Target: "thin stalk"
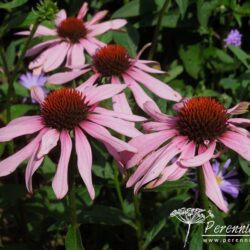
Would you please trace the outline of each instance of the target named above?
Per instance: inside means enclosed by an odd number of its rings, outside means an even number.
[[[137,238],[138,250],[144,250],[143,243],[143,228],[141,215],[140,210],[140,196],[138,195],[134,195],[133,199],[133,203],[135,211],[136,227],[136,234]]]
[[[170,4],[171,1],[170,0],[166,0],[159,14],[157,22],[154,33],[153,37],[152,44],[151,48],[149,52],[148,59],[151,60],[153,59],[157,45],[157,41],[159,33],[161,26],[162,20],[166,10]]]

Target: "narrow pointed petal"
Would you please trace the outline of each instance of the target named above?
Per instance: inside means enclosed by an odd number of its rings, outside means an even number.
[[[2,128],[0,128],[0,142],[3,142],[11,140],[14,138],[18,137],[23,135],[30,134],[34,133],[42,129],[44,126],[43,124],[40,116],[29,116],[31,117],[26,117],[26,119],[22,119],[16,118],[18,119],[16,123],[14,119],[14,121],[8,125]]]
[[[227,112],[233,115],[243,114],[247,112],[248,112],[248,108],[250,107],[250,102],[241,102],[232,108],[227,110]]]
[[[67,131],[63,129],[60,135],[61,147],[61,153],[56,173],[53,179],[52,186],[57,198],[62,199],[66,194],[68,190],[68,168],[72,147],[72,142],[70,137]]]
[[[169,131],[164,131],[143,135],[139,136],[132,139],[129,142],[130,145],[138,149],[138,153],[137,153],[127,161],[126,168],[130,168],[138,164],[143,158],[145,156],[154,150],[156,150],[161,145],[172,137],[176,135],[177,131],[175,130],[171,130]]]
[[[94,24],[98,22],[106,16],[108,12],[107,10],[102,10],[104,11],[100,11],[94,14],[90,21],[89,21],[85,23],[86,27],[89,27]]]
[[[70,81],[84,74],[90,70],[88,67],[87,69],[79,70],[73,70],[68,72],[58,73],[52,75],[48,77],[47,82],[51,84],[62,84]]]
[[[203,152],[191,158],[186,157],[188,158],[184,159],[186,158],[179,159],[181,160],[179,161],[183,166],[188,167],[197,167],[202,165],[207,162],[211,159],[212,159],[215,149],[216,145],[216,142],[211,142],[207,149]]]
[[[98,102],[109,98],[119,93],[126,88],[126,85],[123,84],[119,85],[110,84],[107,84],[103,85],[96,87],[89,88],[87,93],[86,94],[86,101],[88,101],[90,106],[91,105],[94,104]]]
[[[229,131],[225,133],[224,134],[223,136],[219,138],[220,143],[221,142],[227,147],[233,150],[243,157],[245,159],[249,161],[250,161],[250,138],[247,137],[241,134],[240,134],[233,132]]]
[[[41,140],[41,143],[37,153],[37,156],[35,156],[39,159],[41,158],[50,152],[50,150],[54,148],[56,146],[60,136],[60,133],[55,129],[49,129],[44,135]]]
[[[56,30],[54,30],[42,25],[39,25],[36,31],[34,36],[56,36],[57,34]]]
[[[147,122],[142,125],[144,130],[147,132],[155,132],[165,130],[171,129],[171,128],[167,123],[161,122]]]
[[[121,134],[125,135],[129,137],[135,137],[143,134],[133,126],[132,126],[130,122],[122,120],[121,119],[103,115],[97,114],[91,114],[89,115],[88,115],[87,119],[93,122],[108,128],[110,128],[115,131]]]
[[[57,27],[58,26],[59,26],[61,22],[67,18],[67,15],[64,9],[60,10],[56,15],[55,23]]]
[[[110,110],[100,107],[96,107],[93,111],[93,112],[98,113],[104,115],[110,116],[122,119],[129,121],[138,122],[146,121],[147,119],[141,116],[134,115],[125,113],[118,112]]]
[[[93,86],[93,85],[100,76],[97,72],[96,74],[94,74],[87,80],[76,88],[78,91],[85,92],[86,89],[92,86]]]
[[[108,130],[101,126],[97,124],[91,122],[85,121],[86,122],[82,122],[80,125],[83,129],[85,131],[91,136],[100,141],[104,143],[106,143],[112,146],[118,152],[124,151],[137,152],[137,149],[134,147],[125,142],[118,139],[112,136]]]
[[[155,94],[160,97],[169,100],[176,101],[180,101],[182,97],[181,96],[178,92],[175,91],[170,87],[166,84],[157,79],[142,71],[134,68],[134,69],[129,71],[129,75],[137,81],[138,81],[146,87]]]
[[[164,72],[164,71],[153,68],[150,67],[145,64],[142,63],[138,61],[135,61],[134,66],[135,66],[139,69],[145,72],[149,73],[158,74],[163,74],[167,72]]]
[[[244,126],[250,126],[250,119],[242,118],[232,118],[227,121],[230,123],[244,125],[242,126],[246,125]]]
[[[88,3],[86,2],[84,3],[83,4],[80,9],[77,16],[78,19],[83,19],[85,16],[88,10]]]
[[[23,161],[28,159],[32,154],[34,151],[34,150],[40,141],[42,137],[47,130],[48,129],[43,129],[32,141],[23,148],[14,154],[5,159],[0,162],[0,176],[5,176],[11,174]]]
[[[45,98],[44,91],[41,87],[33,86],[35,87],[32,87],[30,91],[31,91],[31,98],[40,104],[44,101]]]
[[[91,29],[93,29],[89,32],[89,36],[96,36],[104,33],[110,30],[115,30],[119,29],[127,24],[127,21],[124,19],[117,19],[109,21],[108,21],[97,24],[91,25]]]
[[[228,212],[228,208],[226,203],[223,197],[222,193],[218,184],[216,180],[215,175],[209,162],[206,162],[202,167],[203,172],[205,180],[206,194],[220,209],[226,213]]]
[[[79,172],[86,186],[90,196],[92,200],[93,200],[95,196],[95,192],[92,181],[92,176],[91,172],[92,164],[92,154],[91,147],[86,137],[83,133],[80,128],[76,128],[75,131],[75,142],[77,157],[77,163]]]

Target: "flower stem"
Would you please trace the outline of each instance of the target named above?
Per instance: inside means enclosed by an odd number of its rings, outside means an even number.
[[[159,33],[161,26],[162,20],[166,10],[170,4],[171,1],[170,0],[166,0],[159,14],[157,22],[154,33],[152,43],[151,49],[150,49],[148,57],[149,60],[152,60],[154,56],[157,44],[157,41]]]
[[[143,228],[141,215],[140,210],[140,196],[135,194],[133,198],[133,203],[135,211],[136,227],[136,233],[138,246],[138,250],[144,250],[143,243]]]

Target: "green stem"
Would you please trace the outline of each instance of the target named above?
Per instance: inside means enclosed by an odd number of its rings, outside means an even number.
[[[141,215],[140,210],[140,196],[135,194],[133,198],[133,202],[135,211],[136,225],[136,233],[138,246],[138,250],[144,250],[143,243],[143,228]]]
[[[148,57],[149,60],[152,60],[154,56],[157,44],[157,41],[159,33],[161,26],[162,20],[166,10],[170,4],[171,1],[170,0],[166,0],[159,14],[157,22],[154,33],[152,43],[151,49],[150,49]]]

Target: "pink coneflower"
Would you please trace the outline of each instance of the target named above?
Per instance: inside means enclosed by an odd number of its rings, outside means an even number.
[[[29,159],[25,174],[27,190],[32,192],[32,176],[37,169],[41,164],[45,156],[57,145],[59,138],[61,143],[61,153],[56,173],[52,185],[57,198],[63,198],[68,190],[68,166],[72,149],[71,131],[74,131],[75,146],[77,157],[78,170],[87,188],[91,198],[93,199],[95,194],[92,182],[91,172],[92,162],[92,158],[91,147],[85,134],[88,134],[103,143],[117,152],[125,151],[134,152],[138,150],[129,144],[114,137],[105,127],[110,128],[115,131],[124,135],[131,137],[137,136],[141,134],[136,128],[131,125],[131,121],[142,121],[146,119],[138,116],[119,113],[98,106],[98,102],[106,99],[122,91],[125,86],[121,85],[109,85],[111,84],[97,87],[93,86],[81,91],[75,89],[65,88],[57,90],[51,93],[44,100],[38,99],[40,103],[40,115],[20,117],[10,122],[7,126],[0,129],[0,142],[5,142],[11,140],[16,137],[39,132],[37,136],[30,143],[13,155],[0,162],[0,176],[5,176],[13,172],[24,160]]]
[[[139,83],[140,83],[145,87],[158,96],[165,99],[175,101],[180,101],[181,97],[179,93],[174,90],[166,84],[151,76],[150,73],[164,73],[163,71],[152,68],[149,65],[157,62],[144,60],[139,60],[139,57],[146,46],[141,51],[136,58],[131,58],[125,48],[119,45],[110,44],[98,50],[93,57],[93,61],[91,65],[85,67],[81,70],[55,74],[48,78],[49,83],[59,84],[64,83],[73,79],[88,71],[91,71],[92,75],[87,81],[82,84],[82,86],[90,86],[96,82],[98,78],[107,77],[111,78],[111,83],[118,84],[124,82],[132,92],[137,104],[138,104],[141,109],[145,110],[143,104],[147,101],[155,102],[145,93]],[[112,98],[114,110],[130,114],[132,113],[124,92]],[[157,104],[154,108],[158,109]]]
[[[97,49],[105,45],[105,44],[95,38],[95,36],[102,34],[110,30],[117,30],[127,24],[126,20],[121,19],[117,19],[101,23],[97,23],[106,16],[108,12],[104,11],[97,12],[90,20],[85,22],[82,20],[85,16],[88,10],[88,4],[84,3],[79,11],[77,17],[67,17],[65,10],[62,10],[58,12],[55,22],[56,28],[53,29],[40,25],[35,34],[36,37],[49,36],[54,36],[55,38],[41,43],[28,50],[26,56],[33,56],[41,53],[38,57],[29,64],[29,69],[35,70],[38,75],[41,71],[46,72],[51,71],[59,67],[63,62],[66,56],[67,57],[66,64],[67,67],[78,67],[84,65],[85,62],[84,49],[91,55],[93,55]],[[24,35],[29,35],[31,31],[26,31],[17,33]]]
[[[249,131],[236,125],[250,125],[250,120],[242,118],[231,118],[231,115],[245,113],[250,103],[246,102],[241,103],[231,109],[226,109],[220,102],[208,97],[195,97],[178,104],[176,107],[177,115],[171,116],[161,113],[154,109],[154,105],[149,102],[145,103],[145,108],[154,121],[151,121],[144,124],[144,129],[148,132],[154,132],[131,139],[130,144],[138,149],[138,152],[127,161],[126,167],[129,168],[138,165],[138,167],[127,183],[128,187],[134,186],[134,191],[137,192],[143,186],[147,184],[147,188],[153,188],[168,180],[176,180],[182,177],[187,171],[189,167],[195,167],[202,166],[205,179],[206,189],[207,196],[224,212],[229,211],[224,200],[210,163],[210,159],[216,157],[226,148],[232,149],[247,160],[250,160],[250,142]],[[170,161],[176,156],[176,162]]]

